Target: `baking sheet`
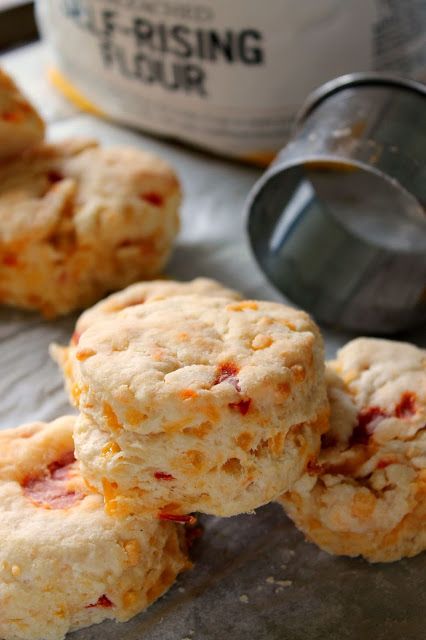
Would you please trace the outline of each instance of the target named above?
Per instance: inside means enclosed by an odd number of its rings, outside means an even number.
[[[268,505],[255,513],[227,519],[202,517],[206,532],[194,549],[195,568],[180,578],[170,592],[147,611],[124,625],[107,622],[73,634],[74,640],[222,640],[227,637],[236,640],[360,639],[388,640],[424,638],[424,618],[426,554],[390,565],[370,565],[361,560],[332,557],[305,542],[277,505]],[[26,83],[27,91],[35,100],[51,123],[49,134],[53,140],[72,135],[95,136],[106,144],[130,144],[147,148],[164,156],[177,167],[185,192],[182,229],[173,258],[167,270],[169,277],[188,279],[201,275],[215,277],[229,286],[242,290],[247,297],[282,300],[260,273],[249,251],[244,231],[243,204],[249,188],[261,173],[257,170],[146,137],[75,112],[58,98],[53,98],[42,74],[44,52],[39,45],[6,56],[7,69]],[[76,315],[52,322],[43,321],[35,314],[0,308],[0,428],[15,426],[29,420],[50,420],[70,410],[58,371],[48,357],[47,348],[51,341],[68,342]],[[351,335],[325,328],[326,347],[329,358]],[[426,346],[426,331],[402,337]]]

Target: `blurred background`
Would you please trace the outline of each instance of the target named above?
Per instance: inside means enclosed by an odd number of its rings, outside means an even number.
[[[0,0],[0,50],[5,50],[14,46],[35,40],[38,36],[34,15],[34,3],[23,0]]]

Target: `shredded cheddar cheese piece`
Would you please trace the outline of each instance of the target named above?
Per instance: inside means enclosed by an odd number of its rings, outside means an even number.
[[[115,413],[112,408],[108,403],[103,403],[103,411],[104,417],[109,428],[114,431],[118,431],[122,429],[122,426],[119,421]]]
[[[258,310],[258,307],[259,308],[257,303],[253,301],[247,300],[248,301],[244,301],[236,303],[231,304],[227,306],[227,309],[231,311],[238,311],[236,312],[247,310]]]
[[[116,442],[113,441],[109,442],[103,447],[102,451],[102,455],[106,457],[110,457],[116,453],[120,452],[121,450],[120,446],[116,443]]]

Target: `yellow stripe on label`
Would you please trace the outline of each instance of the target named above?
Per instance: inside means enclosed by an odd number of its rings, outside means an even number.
[[[261,151],[257,152],[254,152],[242,155],[241,160],[261,167],[265,167],[269,165],[273,161],[276,156],[277,151]]]
[[[78,108],[99,117],[109,119],[108,114],[82,94],[68,78],[60,71],[53,66],[48,69],[48,77],[53,86]],[[257,151],[245,153],[237,158],[244,162],[256,165],[262,167],[268,166],[274,159],[276,155],[276,151],[268,150]]]
[[[50,67],[48,70],[48,77],[53,86],[58,90],[69,100],[80,109],[100,117],[107,118],[107,114],[101,109],[89,100],[55,67]]]

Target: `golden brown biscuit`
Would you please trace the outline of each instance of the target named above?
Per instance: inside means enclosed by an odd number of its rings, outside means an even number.
[[[181,196],[177,178],[168,165],[154,156],[136,149],[118,148],[101,149],[94,141],[74,140],[59,144],[38,146],[14,161],[0,164],[0,302],[25,308],[38,310],[50,318],[93,303],[107,292],[127,285],[141,278],[150,278],[160,272],[169,256],[179,225],[178,212]]]
[[[323,436],[320,458],[281,500],[286,511],[308,538],[330,553],[354,556],[361,555],[373,562],[386,562],[417,554],[426,548],[426,352],[412,345],[384,340],[361,338],[349,343],[339,351],[337,360],[328,364],[328,392],[331,406],[330,431]]]
[[[0,637],[6,640],[59,640],[69,631],[108,619],[125,621],[145,608],[169,588],[177,574],[189,566],[179,525],[131,517],[120,519],[112,518],[105,513],[102,497],[88,488],[80,474],[78,463],[74,460],[72,433],[75,417],[65,416],[49,424],[36,423],[0,432],[0,529],[1,533],[0,558]]]
[[[71,354],[73,376],[77,377],[73,395],[82,413],[76,426],[75,439],[77,456],[89,481],[104,493],[109,513],[136,513],[163,518],[181,518],[193,510],[224,516],[249,511],[270,501],[295,482],[319,447],[319,434],[327,428],[328,406],[324,384],[322,341],[316,326],[305,313],[274,303],[247,301],[232,302],[228,299],[197,296],[180,296],[128,308],[86,329]]]

